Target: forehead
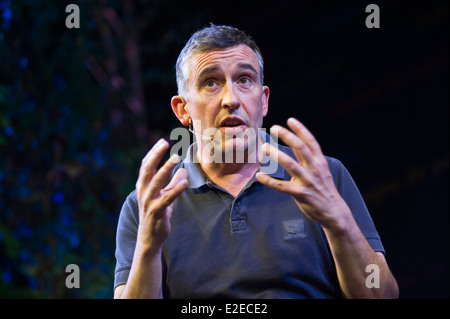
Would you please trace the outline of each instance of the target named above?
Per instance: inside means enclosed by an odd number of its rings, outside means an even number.
[[[245,63],[252,65],[254,69],[260,72],[259,63],[255,53],[251,48],[245,45],[238,45],[236,46],[197,53],[190,58],[188,65],[189,78],[193,80],[197,79],[202,70],[214,66],[223,70],[232,69],[239,64]]]

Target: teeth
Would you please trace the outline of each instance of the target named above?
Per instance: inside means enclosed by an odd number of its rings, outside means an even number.
[[[224,122],[223,126],[237,126],[242,124],[242,122],[238,120],[228,120]]]

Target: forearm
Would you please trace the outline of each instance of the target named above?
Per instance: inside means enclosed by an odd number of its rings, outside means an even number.
[[[382,253],[375,252],[365,238],[353,218],[348,218],[344,226],[339,229],[324,229],[325,233],[327,237],[336,266],[338,278],[343,293],[346,298],[398,298],[398,287],[396,282],[390,271]],[[371,273],[366,272],[367,265],[376,265],[379,270],[379,286],[375,287],[366,284],[367,278]]]
[[[161,253],[161,249],[153,249],[147,246],[138,236],[138,239],[134,254],[133,261],[128,280],[126,285],[120,297],[120,298],[137,299],[155,299],[162,298],[162,274]]]

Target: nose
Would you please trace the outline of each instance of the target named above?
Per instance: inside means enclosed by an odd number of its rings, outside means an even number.
[[[221,104],[223,108],[228,108],[232,110],[237,108],[240,106],[240,102],[238,96],[235,91],[236,89],[232,83],[228,82],[224,87],[222,93],[223,91],[222,100],[222,104]]]

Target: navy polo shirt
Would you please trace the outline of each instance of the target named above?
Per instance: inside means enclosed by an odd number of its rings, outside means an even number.
[[[253,177],[236,198],[208,179],[198,163],[193,163],[196,143],[190,147],[185,160],[174,169],[184,167],[188,172],[188,188],[175,200],[171,223],[171,232],[163,247],[162,259],[163,269],[163,298],[342,298],[333,259],[325,234],[321,227],[303,214],[290,195],[279,192],[263,185]],[[120,215],[117,233],[116,266],[114,287],[126,283],[132,263],[139,219],[136,193],[132,192],[125,201]],[[340,161],[327,157],[329,166],[338,190],[349,206],[362,232],[374,250],[384,252],[383,246],[359,191],[350,175]],[[281,165],[276,164],[276,171],[268,172],[271,177],[286,180],[291,178]],[[291,148],[278,145],[281,150],[294,157]],[[268,164],[259,168],[263,172]]]

